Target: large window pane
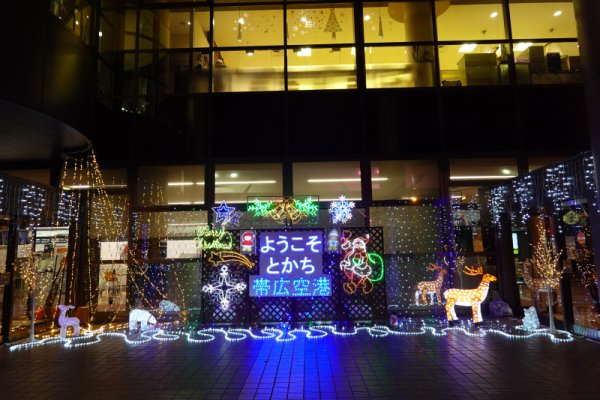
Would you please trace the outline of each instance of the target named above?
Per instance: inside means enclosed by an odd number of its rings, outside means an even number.
[[[204,166],[165,166],[163,167],[143,167],[139,169],[138,190],[138,204],[142,206],[167,205],[181,205],[204,204]]]
[[[366,72],[367,88],[423,87],[433,86],[434,80],[434,65],[433,60],[434,54],[434,50],[433,46],[421,46],[365,47]]]
[[[581,61],[579,53],[579,46],[577,42],[563,42],[541,43],[519,42],[514,45],[514,50],[516,62],[517,79],[517,83],[522,84],[547,84],[582,83],[581,66]]]
[[[159,94],[184,94],[188,93],[190,85],[190,54],[187,52],[180,52],[176,53],[159,53],[159,69],[158,74],[159,82]]]
[[[317,48],[303,47],[288,50],[288,90],[295,90],[349,89],[356,88],[356,72],[355,49],[350,47],[342,48],[337,47],[327,48]]]
[[[361,189],[360,167],[358,162],[314,162],[312,163],[294,163],[293,168],[293,179],[294,195],[318,195],[320,201],[330,201],[338,199],[343,194],[347,199],[356,200],[362,200]]]
[[[136,28],[136,22],[137,14],[135,10],[129,10],[125,11],[106,11],[102,13],[100,21],[100,30],[98,34],[99,38],[99,51],[126,50],[131,50],[135,49]]]
[[[288,44],[293,45],[316,44],[350,43],[354,43],[354,33],[353,10],[351,5],[343,4],[328,4],[318,5],[289,5],[287,11],[287,28]]]
[[[463,86],[492,85],[509,84],[508,54],[509,48],[508,44],[488,44],[467,43],[460,45],[439,45],[440,71],[440,79],[443,86]]]
[[[438,40],[442,41],[449,40],[482,40],[505,39],[504,21],[501,0],[455,0],[451,2],[445,1],[436,1],[436,12],[437,18]]]
[[[281,6],[270,6],[268,7],[238,7],[216,8],[214,14],[214,47],[241,46],[283,45],[283,11]]]
[[[284,62],[283,51],[277,50],[264,50],[256,51],[252,49],[248,49],[243,51],[218,51],[214,53],[213,88],[214,92],[237,92],[260,91],[279,91],[284,90],[284,75],[283,70]]]
[[[215,181],[215,199],[217,203],[223,201],[230,203],[246,203],[248,198],[264,196],[282,196],[283,192],[282,179],[282,168],[281,164],[225,164],[216,166]]]
[[[576,24],[572,2],[570,1],[544,1],[510,0],[510,10],[512,34],[514,39],[524,39],[547,38],[551,37],[558,38],[577,38],[577,33]]]
[[[515,159],[509,158],[504,159],[456,159],[450,161],[450,181],[457,181],[490,180],[508,179],[516,177],[518,173]]]
[[[190,44],[191,25],[192,23],[190,10],[181,10],[159,10],[155,11],[155,18],[158,18],[159,26],[159,33],[158,48],[188,48]]]
[[[193,47],[197,48],[202,47],[208,47],[209,45],[208,39],[209,35],[210,27],[210,13],[208,9],[201,8],[203,9],[195,9],[194,13],[193,28]]]
[[[374,200],[415,200],[425,198],[437,197],[439,192],[438,175],[438,169],[435,161],[430,161],[413,160],[409,161],[376,161],[372,162],[371,170],[372,190]]]
[[[433,35],[431,6],[431,2],[413,1],[405,1],[401,2],[389,2],[387,6],[376,3],[365,3],[363,10],[365,43],[380,42],[397,42],[406,41],[410,42],[423,41],[433,41]]]

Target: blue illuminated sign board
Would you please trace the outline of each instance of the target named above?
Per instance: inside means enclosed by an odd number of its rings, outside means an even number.
[[[322,273],[323,245],[323,231],[275,231],[273,232],[260,232],[258,245],[260,274],[256,276],[250,276],[250,296],[259,297],[291,297],[314,296],[331,296],[331,277]]]

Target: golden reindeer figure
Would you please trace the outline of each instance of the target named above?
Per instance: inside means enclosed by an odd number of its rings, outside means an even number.
[[[490,282],[497,280],[496,277],[490,274],[484,274],[482,278],[481,282],[477,288],[468,290],[460,289],[449,289],[444,292],[444,297],[446,300],[446,305],[445,305],[448,321],[452,322],[458,320],[455,310],[455,306],[472,306],[473,322],[476,323],[482,322],[483,319],[481,313],[481,304],[487,296]],[[483,274],[483,267],[476,268],[467,266],[462,270],[466,273],[465,274],[473,276]]]
[[[437,264],[431,264],[425,268],[430,271],[438,271],[436,279],[432,281],[422,281],[417,283],[417,289],[415,293],[415,300],[417,305],[423,304],[424,305],[428,305],[427,298],[428,293],[431,297],[431,303],[433,306],[433,294],[437,295],[437,300],[438,304],[442,303],[441,291],[444,279],[444,277],[448,272]],[[419,301],[419,297],[421,297],[421,304]]]

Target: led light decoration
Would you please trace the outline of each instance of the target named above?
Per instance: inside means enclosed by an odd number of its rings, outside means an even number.
[[[333,224],[337,224],[339,223],[343,224],[349,221],[352,217],[352,210],[355,206],[355,202],[346,200],[345,196],[341,195],[338,200],[332,202],[329,209],[329,213],[331,214]]]
[[[230,307],[232,302],[236,300],[237,295],[241,294],[246,288],[246,283],[240,282],[232,281],[228,265],[222,265],[217,276],[212,278],[212,282],[203,286],[202,291],[209,294],[219,302],[222,309],[227,311]]]
[[[240,214],[235,207],[229,207],[224,200],[219,207],[214,207],[212,208],[214,215],[214,222],[216,225],[224,228],[226,226],[236,226],[239,222],[239,218]]]
[[[251,261],[248,257],[239,253],[231,251],[222,251],[218,252],[212,251],[208,259],[208,262],[215,266],[222,264],[235,264],[244,266],[249,268],[254,267],[255,263]]]
[[[4,208],[5,190],[5,185],[4,180],[2,176],[0,176],[0,213],[2,213],[4,212]]]
[[[269,217],[276,221],[283,222],[287,220],[296,223],[305,218],[310,217],[314,217],[318,215],[319,206],[317,202],[313,201],[312,197],[309,196],[303,200],[299,200],[288,197],[283,198],[281,202],[275,204],[272,202],[262,202],[256,198],[253,203],[248,206],[247,210],[252,213],[255,217]]]
[[[525,330],[530,332],[538,330],[540,326],[539,319],[537,315],[537,312],[534,306],[530,306],[530,307],[524,310],[525,315],[522,321],[524,325],[522,325],[517,328]]]
[[[428,305],[427,298],[427,294],[430,294],[431,298],[431,303],[433,306],[433,294],[437,295],[437,303],[442,305],[442,301],[441,290],[443,285],[444,277],[448,272],[437,264],[431,264],[425,268],[429,271],[437,271],[437,276],[435,280],[431,281],[422,281],[417,283],[417,289],[415,293],[415,301],[417,305]],[[419,296],[421,299],[421,304],[419,302]]]
[[[137,309],[132,309],[129,314],[129,331],[135,331],[139,329],[143,332],[153,328],[151,327],[157,324],[156,318],[149,312],[145,310]]]
[[[222,229],[215,230],[206,226],[197,230],[196,235],[197,244],[198,248],[202,248],[204,250],[231,250],[233,247],[233,239],[231,233]]]
[[[248,230],[240,232],[240,253],[245,254],[255,254],[256,236],[256,232],[253,230]]]
[[[79,336],[80,332],[80,319],[73,317],[67,317],[66,314],[67,310],[70,310],[76,308],[72,305],[65,305],[61,304],[57,306],[60,311],[60,315],[58,319],[58,322],[61,328],[60,331],[60,338],[66,338],[67,330],[68,326],[73,328],[73,336]]]
[[[343,285],[344,290],[349,294],[354,294],[361,286],[363,294],[367,294],[371,292],[374,287],[373,283],[381,280],[384,275],[384,266],[383,259],[377,254],[367,252],[367,245],[369,238],[368,234],[363,237],[359,236],[349,241],[351,234],[342,238],[341,247],[344,252],[344,256],[340,264],[340,268],[348,279]],[[374,270],[379,270],[377,275],[373,275]]]
[[[180,312],[181,310],[179,306],[173,302],[166,300],[162,300],[159,304],[159,310],[161,313],[174,312]]]
[[[481,304],[487,296],[489,289],[489,282],[497,280],[496,277],[490,274],[484,274],[481,282],[477,288],[468,290],[462,289],[449,289],[444,292],[444,298],[446,299],[446,303],[445,307],[448,321],[452,322],[458,320],[455,310],[455,305],[472,307],[473,313],[473,323],[482,323]],[[479,274],[479,270],[471,270],[466,266],[466,270],[473,274]]]

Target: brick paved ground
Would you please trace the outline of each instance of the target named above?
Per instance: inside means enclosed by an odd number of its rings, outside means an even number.
[[[0,349],[0,399],[170,399],[301,398],[478,399],[600,399],[600,345],[579,339],[572,343],[554,344],[547,338],[542,337],[521,341],[489,336],[481,338],[468,337],[459,332],[450,332],[448,336],[437,338],[432,336],[371,338],[365,332],[353,337],[328,336],[319,340],[311,340],[301,337],[291,342],[247,340],[231,343],[218,336],[215,341],[203,344],[190,344],[181,339],[170,343],[153,342],[136,347],[127,345],[120,338],[106,338],[98,345],[69,349],[56,345],[29,350],[11,352],[4,348]]]

